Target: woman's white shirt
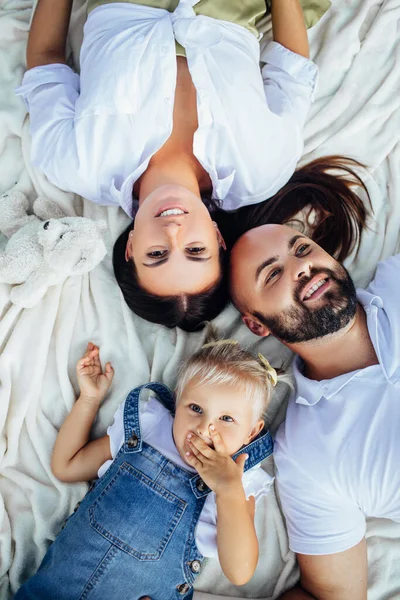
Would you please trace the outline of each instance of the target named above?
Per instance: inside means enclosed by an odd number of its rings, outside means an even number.
[[[197,472],[184,462],[177,450],[173,439],[172,428],[173,418],[170,412],[154,397],[150,397],[147,401],[140,401],[140,423],[142,439],[176,464],[188,471]],[[215,493],[211,492],[207,497],[198,521],[195,534],[197,547],[203,556],[210,557],[218,557],[216,535],[217,537],[216,522],[217,518]],[[258,465],[243,473],[243,486],[247,498],[254,496],[257,504],[257,500],[268,493],[274,479]],[[114,460],[124,442],[124,416],[125,400],[116,411],[113,424],[108,428],[107,433],[110,439],[111,454]],[[102,465],[97,473],[100,478],[105,473],[113,461],[109,460]]]
[[[175,12],[128,3],[111,3],[98,7],[91,12],[85,25],[80,61],[81,76],[64,64],[44,65],[27,71],[17,93],[23,97],[29,110],[32,139],[31,155],[33,164],[61,189],[74,192],[102,205],[119,205],[132,217],[132,189],[134,183],[146,169],[152,156],[162,147],[172,132],[177,65],[175,49],[175,38],[186,50],[188,66],[197,94],[198,128],[194,136],[193,153],[209,175],[213,186],[213,198],[222,201],[223,208],[228,210],[259,202],[274,194],[289,180],[303,151],[302,130],[311,102],[318,69],[313,62],[288,50],[276,42],[271,42],[261,57],[264,66],[260,72],[260,48],[255,36],[243,27],[230,22],[195,15],[190,3],[181,0]]]

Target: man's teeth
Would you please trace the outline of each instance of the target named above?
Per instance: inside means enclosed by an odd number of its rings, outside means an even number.
[[[175,208],[173,209],[169,209],[162,212],[161,212],[159,216],[163,217],[165,216],[180,215],[184,215],[185,213],[184,211],[180,209]]]
[[[309,299],[314,292],[318,289],[325,283],[326,283],[327,279],[321,279],[315,284],[311,287],[305,296],[304,299],[305,300]]]

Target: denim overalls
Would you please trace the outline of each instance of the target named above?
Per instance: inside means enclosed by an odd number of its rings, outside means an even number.
[[[15,596],[15,600],[84,600],[137,600],[146,594],[153,600],[186,600],[192,598],[194,579],[200,570],[203,557],[198,551],[195,541],[195,529],[206,498],[210,491],[199,475],[180,467],[142,440],[139,419],[139,399],[141,390],[148,388],[154,391],[166,407],[173,412],[174,400],[169,389],[162,384],[150,383],[132,390],[127,398],[124,411],[125,442],[107,471],[91,488],[47,552],[37,573],[22,586]],[[273,444],[269,432],[263,431],[257,438],[237,453],[247,452],[246,471],[272,453]]]

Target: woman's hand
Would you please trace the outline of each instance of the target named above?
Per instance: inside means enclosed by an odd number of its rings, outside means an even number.
[[[212,425],[209,429],[210,440],[212,440],[214,449],[207,445],[200,437],[193,433],[190,433],[187,438],[187,443],[190,450],[186,454],[188,463],[196,469],[201,477],[211,490],[213,490],[216,494],[228,492],[229,493],[239,489],[243,490],[242,480],[244,465],[247,458],[247,454],[240,454],[235,462],[227,451],[221,436]]]
[[[76,370],[79,387],[80,387],[81,397],[88,401],[100,404],[109,390],[111,384],[114,376],[114,371],[110,362],[107,362],[103,373],[99,356],[99,348],[89,341],[85,355],[78,361]]]

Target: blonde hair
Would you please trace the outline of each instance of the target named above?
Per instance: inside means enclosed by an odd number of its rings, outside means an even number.
[[[257,359],[249,352],[241,347],[237,341],[232,339],[219,339],[215,328],[209,327],[205,344],[191,357],[181,367],[176,388],[176,399],[178,403],[182,394],[188,383],[195,381],[197,385],[229,386],[234,389],[243,391],[244,399],[253,403],[254,422],[262,418],[270,402],[277,379],[276,372],[262,355]]]

